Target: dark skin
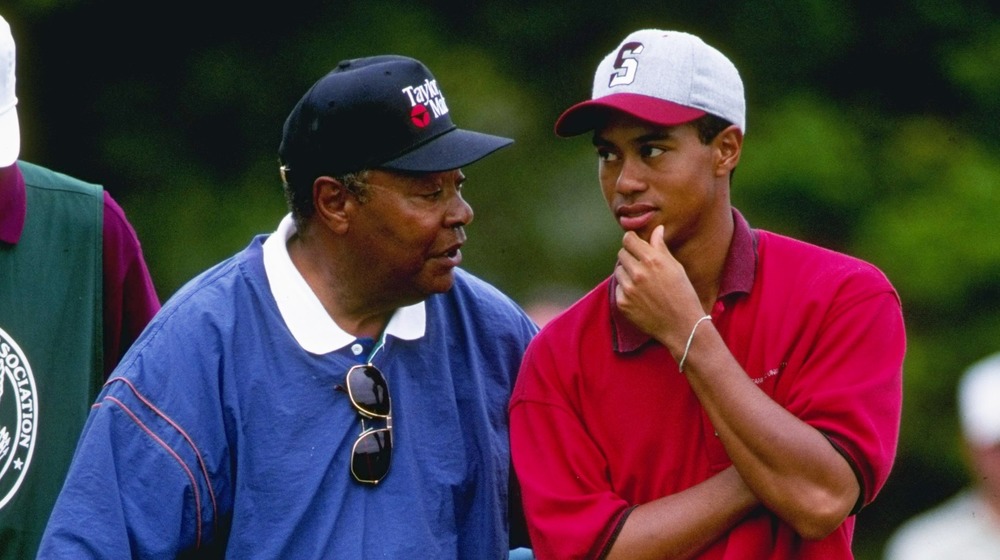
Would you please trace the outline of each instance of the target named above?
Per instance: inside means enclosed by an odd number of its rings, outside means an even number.
[[[359,196],[333,177],[321,176],[314,181],[313,190],[316,211],[303,228],[288,240],[289,256],[340,329],[359,337],[378,337],[398,308],[414,304],[433,294],[448,291],[454,282],[454,270],[461,262],[461,247],[466,239],[464,227],[473,220],[473,211],[460,194],[465,176],[457,170],[415,175],[383,170],[371,170],[365,177],[365,195]]]
[[[709,416],[734,465],[730,469],[680,493],[639,505],[633,510],[611,548],[608,559],[684,558],[693,556],[721,536],[761,503],[806,539],[820,539],[831,533],[845,520],[859,497],[860,486],[848,463],[817,430],[795,417],[754,386],[709,320],[700,323],[684,366],[684,374]],[[664,127],[616,113],[594,135],[600,160],[600,181],[606,201],[625,232],[616,270],[618,306],[631,321],[662,344],[679,360],[695,322],[713,309],[733,229],[728,180],[741,155],[743,136],[738,127],[728,127],[707,145],[702,143],[691,125]]]

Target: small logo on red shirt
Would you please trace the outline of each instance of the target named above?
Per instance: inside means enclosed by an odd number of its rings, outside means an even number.
[[[778,376],[785,368],[787,366],[787,362],[781,362],[778,367],[768,370],[762,377],[750,378],[755,384],[759,385],[768,379],[774,377]]]

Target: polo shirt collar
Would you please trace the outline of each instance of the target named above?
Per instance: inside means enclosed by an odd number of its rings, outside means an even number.
[[[756,237],[745,218],[733,207],[734,230],[732,239],[723,269],[717,300],[722,300],[730,296],[749,293],[753,287],[757,258],[757,246]],[[651,340],[651,336],[641,330],[628,320],[617,306],[616,295],[617,281],[613,274],[608,287],[609,291],[610,313],[614,349],[618,352],[630,352],[636,350]]]
[[[12,245],[18,242],[22,234],[26,219],[26,189],[23,176],[16,163],[7,167],[0,168],[0,241]]]
[[[297,230],[293,218],[288,214],[281,221],[276,231],[263,242],[263,256],[264,266],[270,289],[282,318],[292,335],[303,349],[313,354],[321,355],[336,351],[354,342],[358,338],[343,330],[334,322],[292,261],[287,250],[287,242]],[[406,340],[414,340],[422,337],[425,331],[426,317],[424,301],[413,305],[397,309],[386,327],[385,334]]]

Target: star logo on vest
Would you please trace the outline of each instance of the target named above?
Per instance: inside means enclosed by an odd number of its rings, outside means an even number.
[[[28,472],[35,445],[35,435],[37,431],[37,417],[38,411],[35,381],[29,364],[22,350],[8,333],[0,328],[0,509],[10,502],[16,494]]]

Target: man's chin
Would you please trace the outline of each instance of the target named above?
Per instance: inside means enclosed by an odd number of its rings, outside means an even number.
[[[436,275],[423,284],[421,291],[427,296],[439,293],[446,293],[454,286],[454,268],[446,273],[440,273]]]

